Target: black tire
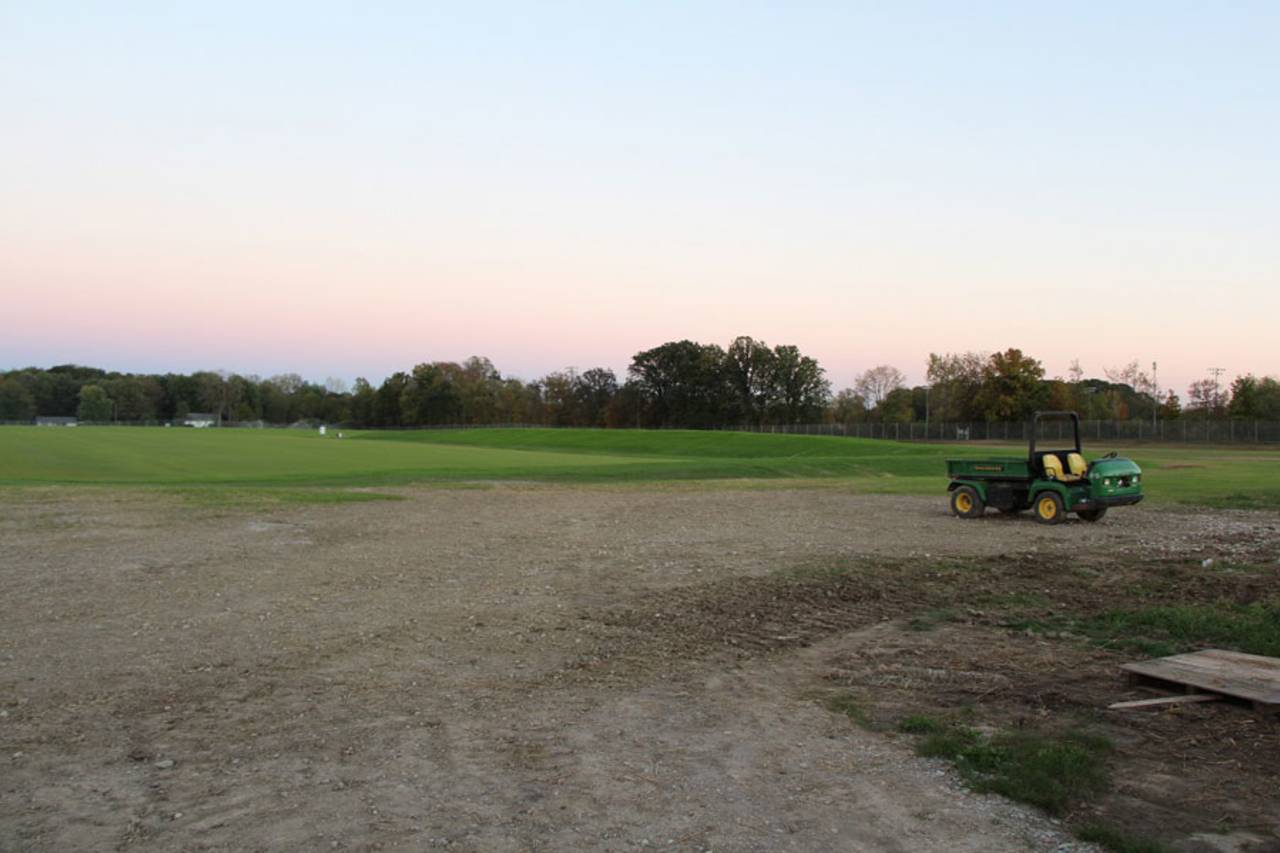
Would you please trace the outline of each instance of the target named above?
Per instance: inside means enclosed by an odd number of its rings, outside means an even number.
[[[1057,524],[1064,520],[1066,513],[1062,499],[1055,492],[1047,491],[1039,493],[1034,500],[1033,508],[1035,517],[1038,522],[1046,524]]]
[[[976,489],[968,486],[961,486],[952,491],[950,499],[951,510],[957,516],[963,518],[974,518],[979,517],[985,512],[985,504]]]
[[[1103,506],[1090,510],[1082,510],[1077,513],[1078,517],[1085,521],[1093,523],[1101,520],[1106,515],[1108,507]]]

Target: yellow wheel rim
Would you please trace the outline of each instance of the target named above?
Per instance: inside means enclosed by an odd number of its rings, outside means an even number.
[[[956,507],[960,512],[965,513],[969,512],[973,506],[973,502],[971,496],[966,493],[959,493],[956,498]]]
[[[1038,504],[1038,511],[1041,518],[1046,519],[1052,519],[1056,513],[1056,506],[1052,498],[1047,497],[1040,500]]]

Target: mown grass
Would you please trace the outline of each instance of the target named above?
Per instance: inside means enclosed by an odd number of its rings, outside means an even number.
[[[87,427],[74,429],[0,427],[0,487],[79,484],[276,488],[392,485],[417,482],[527,481],[613,484],[731,480],[741,483],[789,481],[804,488],[830,484],[858,492],[943,495],[946,458],[1024,454],[1018,446],[926,444],[820,436],[701,431],[502,429],[348,432],[343,440],[309,431]],[[1217,506],[1280,507],[1280,451],[1142,447],[1133,455],[1144,468],[1148,500]],[[1087,448],[1095,457],[1109,447]]]
[[[1054,815],[1064,814],[1071,806],[1105,790],[1109,782],[1105,761],[1111,746],[1107,739],[1081,731],[1049,733],[1026,730],[1004,731],[989,735],[966,725],[925,715],[917,715],[901,720],[898,729],[903,732],[921,736],[916,750],[920,756],[940,758],[950,761],[969,785],[977,791],[993,793],[1037,806]]]
[[[1083,617],[1066,617],[1049,621],[1013,622],[1010,626],[1040,632],[1068,632],[1104,647],[1138,651],[1153,657],[1160,657],[1207,647],[1225,648],[1258,655],[1280,656],[1280,598],[1243,604],[1224,602],[1114,609]]]

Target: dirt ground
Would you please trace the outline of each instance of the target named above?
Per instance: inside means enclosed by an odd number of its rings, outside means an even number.
[[[1071,719],[1099,727],[1117,742],[1113,788],[1089,813],[1165,840],[1179,850],[1280,849],[1280,721],[1221,704],[1142,714],[1103,711],[1108,702],[1136,696],[1115,670],[1130,655],[1008,628],[1007,603],[1021,601],[1032,617],[1096,610],[1122,598],[1251,600],[1275,588],[1279,573],[1199,571],[1201,559],[1273,567],[1280,556],[1280,514],[1129,508],[1093,526],[1078,521],[1049,529],[1024,518],[951,519],[944,499],[855,495],[833,490],[515,486],[402,490],[402,502],[256,508],[215,507],[145,492],[30,493],[3,506],[0,531],[0,849],[131,849],[772,850],[1088,850],[1057,820],[994,796],[970,793],[943,764],[914,757],[911,739],[891,732],[903,714],[965,707],[993,725]],[[820,699],[834,690],[857,696],[880,731],[828,711]]]

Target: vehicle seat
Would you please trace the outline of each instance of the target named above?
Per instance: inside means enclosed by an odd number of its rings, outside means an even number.
[[[1047,453],[1042,456],[1041,461],[1042,467],[1046,477],[1050,479],[1062,480],[1065,479],[1064,471],[1061,462],[1055,454]]]
[[[1073,452],[1068,454],[1067,459],[1067,464],[1069,472],[1072,478],[1079,479],[1086,476],[1088,468],[1088,464],[1082,455],[1078,453]]]

